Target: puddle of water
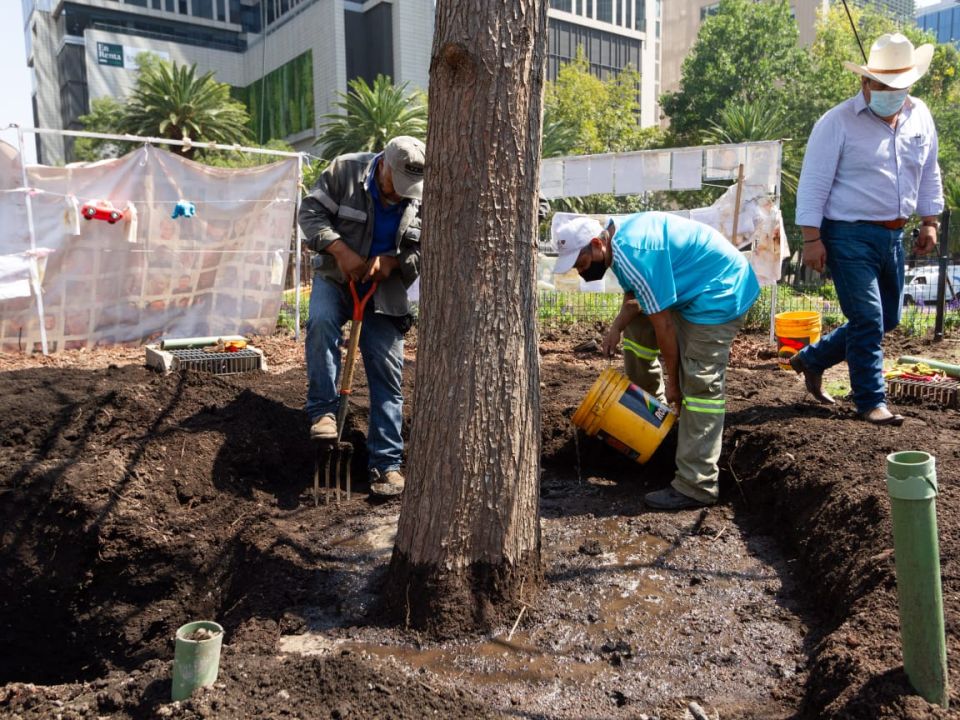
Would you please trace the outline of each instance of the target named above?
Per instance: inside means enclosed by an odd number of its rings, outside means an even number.
[[[577,592],[564,594],[564,605],[569,611],[567,618],[547,628],[533,626],[515,633],[508,642],[506,632],[481,643],[451,644],[418,648],[407,645],[386,645],[369,638],[337,639],[323,634],[336,628],[330,621],[316,626],[317,632],[281,638],[280,649],[284,652],[319,654],[349,650],[404,665],[414,672],[422,671],[453,680],[468,676],[470,682],[494,685],[529,683],[587,684],[610,668],[607,662],[597,660],[597,649],[638,617],[670,610],[665,584],[668,579],[649,568],[668,543],[654,536],[641,534],[621,518],[613,517],[591,522],[592,531],[586,535],[577,535],[575,527],[564,533],[565,541],[551,546],[544,555],[548,563],[578,550],[582,542],[595,539],[604,551],[573,571],[572,583],[582,580],[575,576],[601,570],[595,587],[589,593]],[[396,531],[397,515],[381,518],[364,532],[343,540],[338,546],[386,558],[392,549]],[[553,590],[561,594],[566,592],[561,586]],[[546,522],[569,523],[569,519]]]
[[[398,513],[382,517],[373,518],[373,522],[368,529],[360,534],[353,534],[346,537],[334,544],[339,548],[356,551],[365,556],[372,556],[377,558],[388,557],[392,552],[395,541],[399,517]]]

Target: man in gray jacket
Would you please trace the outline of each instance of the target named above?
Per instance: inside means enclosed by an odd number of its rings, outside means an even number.
[[[403,490],[401,425],[403,400],[402,393],[403,337],[409,326],[410,310],[406,290],[419,276],[420,250],[420,202],[423,180],[424,144],[413,137],[400,136],[392,139],[381,153],[356,153],[339,156],[332,161],[302,204],[299,221],[310,248],[316,252],[306,340],[308,383],[306,410],[311,422],[311,438],[328,441],[336,438],[337,379],[341,362],[342,325],[350,318],[353,305],[348,283],[353,280],[361,297],[374,281],[379,284],[364,313],[360,346],[370,394],[370,416],[367,442],[372,491],[390,496]]]

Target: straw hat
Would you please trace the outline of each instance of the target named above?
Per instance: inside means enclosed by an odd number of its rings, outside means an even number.
[[[874,43],[871,48],[867,65],[862,66],[846,60],[843,64],[845,68],[895,89],[906,89],[921,78],[928,71],[935,47],[931,44],[925,44],[915,49],[909,39],[900,33],[881,35]]]

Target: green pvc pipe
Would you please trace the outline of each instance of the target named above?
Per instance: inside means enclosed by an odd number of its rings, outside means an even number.
[[[960,365],[947,363],[940,361],[920,357],[908,356],[902,356],[898,358],[898,364],[910,364],[923,363],[932,368],[944,371],[948,376],[960,378]]]
[[[898,599],[904,667],[910,682],[919,694],[929,702],[947,709],[949,695],[944,621],[936,513],[936,499],[938,492],[934,457],[928,453],[916,451],[895,452],[887,456],[887,485],[891,500]]]
[[[181,626],[176,633],[171,696],[173,701],[188,699],[197,688],[212,686],[217,679],[222,642],[224,631],[218,623],[210,621],[195,621]],[[203,639],[194,639],[197,630],[206,630],[210,636]]]
[[[174,339],[165,339],[160,342],[160,349],[165,350],[199,348],[215,345],[221,340],[225,342],[234,341],[242,341],[247,338],[237,335],[225,335],[223,336],[216,336]]]

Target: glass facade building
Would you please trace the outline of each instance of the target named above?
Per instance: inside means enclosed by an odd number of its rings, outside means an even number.
[[[199,73],[213,72],[217,80],[231,85],[233,96],[245,103],[250,111],[253,135],[261,142],[281,138],[301,148],[311,147],[317,135],[319,118],[332,109],[351,79],[361,77],[371,82],[379,73],[418,88],[426,88],[435,8],[433,0],[20,0],[26,39],[27,65],[32,69],[34,125],[45,128],[80,129],[79,117],[89,112],[92,100],[104,96],[124,98],[136,84],[137,55],[147,51],[182,65],[196,65]],[[51,164],[71,161],[72,140],[56,136],[38,136],[38,159]]]
[[[641,124],[645,126],[656,124],[659,116],[658,101],[660,92],[661,16],[661,0],[550,0],[548,20],[547,79],[555,80],[562,65],[574,59],[580,48],[590,64],[591,72],[601,79],[606,79],[628,67],[641,72],[641,83],[638,91],[641,108]]]
[[[932,6],[925,7],[917,11],[916,20],[918,26],[932,34],[938,43],[944,44],[951,43],[960,49],[960,4],[954,0],[948,0]]]

